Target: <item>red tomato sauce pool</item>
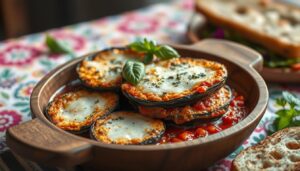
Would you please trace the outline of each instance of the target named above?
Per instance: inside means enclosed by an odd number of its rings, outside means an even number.
[[[230,127],[236,124],[242,120],[247,114],[247,111],[245,105],[245,100],[243,96],[233,91],[233,98],[228,108],[228,111],[220,118],[218,120],[199,123],[193,123],[192,125],[188,126],[177,126],[172,124],[167,126],[167,127],[166,131],[161,139],[158,144],[172,143],[185,141],[192,140],[199,138],[203,138],[209,135],[217,133]]]

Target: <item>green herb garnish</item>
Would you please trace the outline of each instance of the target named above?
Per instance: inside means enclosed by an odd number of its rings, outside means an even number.
[[[52,53],[56,53],[60,54],[62,53],[73,54],[72,50],[65,44],[59,41],[58,41],[53,37],[47,34],[46,37],[45,42],[51,54]]]
[[[145,67],[143,63],[141,62],[130,60],[128,60],[125,64],[123,68],[122,74],[124,79],[133,84],[133,85],[137,85],[140,80],[144,77],[145,73]]]
[[[171,47],[167,45],[157,45],[155,41],[151,40],[147,40],[145,37],[143,40],[137,41],[130,44],[129,45],[129,49],[130,47],[133,51],[145,53],[144,60],[143,62],[147,64],[148,63],[149,63],[153,60],[154,56],[154,55],[160,59],[163,60],[167,60],[173,58],[179,57],[179,55],[176,50]]]
[[[284,59],[279,59],[275,58],[277,59],[270,59],[266,61],[265,65],[271,68],[285,67],[289,67],[293,65],[293,64],[300,63],[300,58],[296,58]]]
[[[276,104],[280,106],[282,108],[276,112],[277,116],[277,117],[274,122],[275,129],[276,131],[280,130],[284,128],[295,126],[300,126],[300,118],[299,120],[300,114],[300,99],[298,98],[294,95],[286,91],[282,92],[282,97],[276,99]]]

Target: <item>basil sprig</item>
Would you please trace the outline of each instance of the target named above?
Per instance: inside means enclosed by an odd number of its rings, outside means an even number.
[[[50,52],[50,53],[65,54],[63,53],[69,54],[73,54],[72,50],[65,44],[57,40],[53,37],[48,34],[46,36],[45,42]]]
[[[177,51],[171,47],[167,45],[157,45],[157,43],[155,41],[151,40],[149,40],[145,38],[145,39],[134,42],[130,44],[129,45],[129,49],[130,47],[133,51],[145,53],[144,59],[143,62],[147,64],[151,62],[153,60],[154,56],[154,55],[160,59],[163,60],[167,60],[173,58],[179,57],[179,55]]]
[[[285,128],[295,126],[300,126],[300,118],[299,120],[300,114],[300,99],[298,98],[294,95],[286,91],[282,92],[282,97],[276,99],[276,104],[280,106],[282,108],[276,112],[277,116],[277,117],[274,122],[275,129],[276,131]]]
[[[128,60],[125,64],[123,68],[122,74],[124,79],[134,85],[137,85],[142,78],[144,77],[145,73],[145,67],[143,63],[138,61],[130,60]]]

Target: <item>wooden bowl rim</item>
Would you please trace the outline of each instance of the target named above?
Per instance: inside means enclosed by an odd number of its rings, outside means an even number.
[[[288,68],[273,68],[263,67],[263,70],[260,72],[264,79],[269,82],[273,82],[292,83],[300,83],[300,71],[292,71],[292,69]],[[197,32],[200,28],[204,26],[206,20],[203,15],[202,15],[198,13],[194,13],[189,22],[187,29],[187,34],[186,32],[187,37],[190,42],[195,43],[199,42],[203,40],[197,33]],[[199,20],[196,18],[200,16]],[[202,20],[200,23],[200,19]],[[276,75],[276,77],[273,76]]]
[[[53,124],[48,120],[44,114],[43,109],[41,109],[39,103],[39,98],[42,91],[45,91],[45,86],[58,74],[64,70],[72,66],[76,66],[81,60],[90,55],[99,51],[96,51],[83,56],[79,57],[59,66],[50,72],[45,76],[41,80],[36,86],[33,90],[32,94],[30,98],[30,104],[31,110],[34,116],[40,119],[45,124],[56,131],[60,132],[66,135],[76,139],[80,141],[84,141],[90,144],[90,145],[104,148],[122,150],[148,151],[161,150],[166,150],[182,148],[196,146],[206,144],[215,141],[219,141],[231,135],[237,134],[242,131],[248,128],[258,120],[265,112],[267,106],[268,98],[268,90],[266,85],[263,79],[253,67],[248,65],[243,65],[233,60],[230,60],[219,57],[232,63],[233,63],[242,69],[251,77],[252,77],[259,91],[258,96],[255,107],[253,109],[242,121],[237,124],[218,133],[209,136],[204,139],[198,139],[176,143],[172,143],[156,145],[128,145],[106,144],[90,139],[78,136],[70,133],[59,128]],[[184,50],[188,50],[198,52],[204,54],[208,54],[211,56],[218,56],[197,50],[197,48],[195,47],[183,45],[174,45],[175,47]]]

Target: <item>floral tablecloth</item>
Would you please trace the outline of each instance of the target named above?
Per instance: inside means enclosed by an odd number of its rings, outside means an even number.
[[[192,14],[193,8],[193,0],[186,0],[184,1],[177,1],[164,4],[157,4],[140,10],[129,12],[116,16],[112,16],[89,22],[74,25],[58,29],[51,30],[46,32],[70,45],[75,51],[77,57],[90,51],[102,49],[111,46],[125,45],[139,37],[146,37],[157,40],[160,42],[168,42],[185,43],[187,42],[185,34],[189,20]],[[31,119],[31,115],[29,105],[29,98],[32,90],[36,83],[49,71],[59,65],[75,57],[71,55],[57,55],[49,54],[44,44],[45,32],[5,41],[0,44],[0,151],[2,152],[8,149],[5,143],[5,132],[7,128]],[[249,138],[234,152],[227,157],[211,166],[208,170],[229,170],[232,161],[238,152],[247,147],[257,143],[266,137],[266,128],[274,116],[274,111],[276,107],[273,100],[282,90],[286,89],[294,92],[300,94],[300,85],[269,85],[271,98],[268,109],[266,113],[258,126]]]

